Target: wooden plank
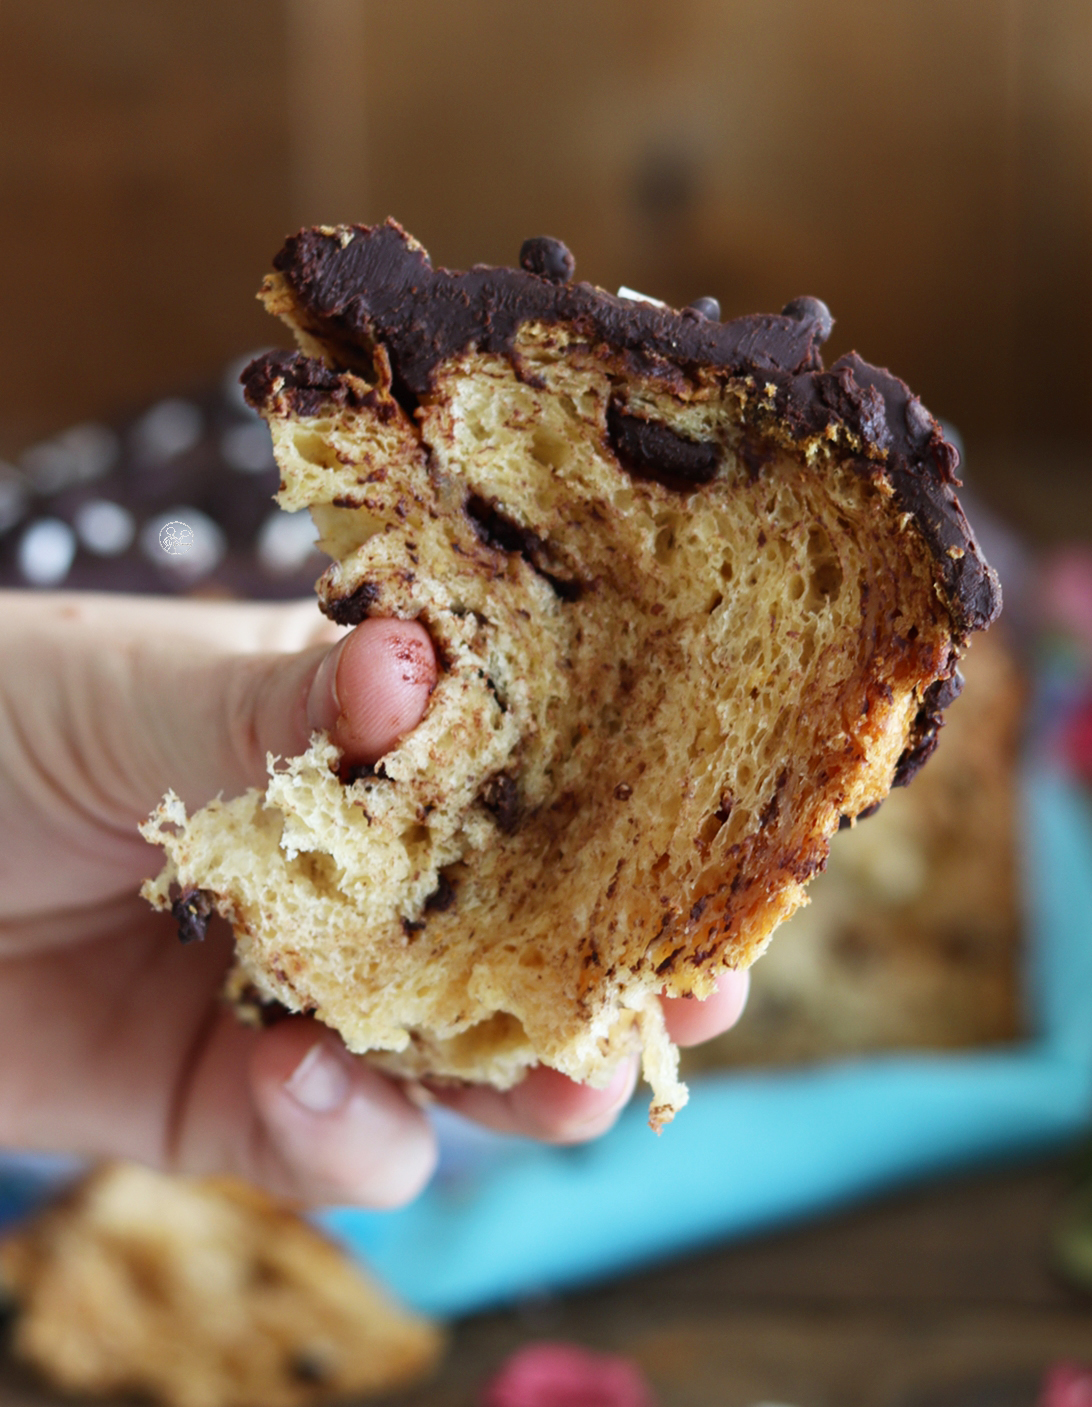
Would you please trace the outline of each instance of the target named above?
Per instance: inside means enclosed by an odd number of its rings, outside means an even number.
[[[288,84],[290,189],[293,226],[360,221],[367,206],[368,180],[367,122],[368,100],[367,74],[371,61],[368,27],[369,7],[365,0],[285,0]]]
[[[278,329],[253,300],[256,288],[288,225],[284,40],[280,8],[260,0],[206,6],[175,0],[149,5],[137,0],[36,0],[36,4],[0,6],[0,268],[0,386],[0,452],[12,453],[34,435],[185,389],[196,381],[217,376],[227,359],[278,339]]]

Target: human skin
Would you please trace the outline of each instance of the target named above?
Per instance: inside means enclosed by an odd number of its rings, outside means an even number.
[[[287,757],[304,751],[313,728],[326,727],[351,762],[374,762],[421,719],[436,678],[436,662],[427,633],[417,623],[371,619],[343,637],[308,604],[277,605],[0,591],[0,1146],[127,1158],[188,1173],[233,1173],[300,1201],[395,1206],[419,1192],[435,1164],[435,1143],[418,1088],[408,1089],[347,1052],[335,1034],[308,1017],[295,1017],[260,1032],[240,1024],[219,998],[232,947],[229,929],[216,920],[204,943],[181,947],[170,923],[138,897],[139,883],[158,868],[160,858],[135,829],[171,787],[191,809],[265,782],[267,752]],[[607,1090],[593,1090],[540,1067],[507,1093],[479,1086],[433,1091],[435,1098],[489,1127],[558,1143],[584,1141],[609,1129],[633,1091],[637,1067],[626,1063]],[[669,1032],[682,1046],[707,1039],[736,1021],[746,998],[746,975],[739,973],[706,1002],[664,999]]]

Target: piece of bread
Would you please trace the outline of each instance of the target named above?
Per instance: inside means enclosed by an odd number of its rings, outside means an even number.
[[[63,1390],[82,1393],[142,1393],[171,1407],[295,1407],[392,1389],[423,1377],[435,1366],[444,1340],[437,1327],[399,1307],[338,1249],[301,1218],[245,1184],[227,1179],[190,1180],[165,1176],[131,1164],[109,1164],[93,1174],[64,1199],[0,1243],[0,1283],[17,1303],[12,1350]]]
[[[837,839],[826,872],[811,885],[808,905],[795,914],[753,972],[746,1017],[735,1029],[683,1055],[684,1072],[743,1064],[773,1065],[888,1049],[948,1049],[1016,1040],[1022,1033],[1023,932],[1018,837],[1018,760],[1029,690],[1023,673],[999,627],[975,642],[963,665],[966,689],[947,715],[942,747],[911,787],[892,793],[875,816]]]
[[[346,626],[375,614],[420,619],[434,640],[443,669],[423,722],[374,768],[346,772],[329,738],[316,735],[306,756],[272,764],[267,791],[211,803],[191,818],[171,794],[143,830],[169,857],[146,896],[196,936],[213,908],[233,923],[239,956],[231,990],[313,1013],[392,1072],[511,1084],[536,1062],[601,1086],[625,1053],[642,1047],[656,1127],[686,1099],[656,993],[708,995],[721,971],[750,964],[822,866],[841,818],[865,812],[914,772],[934,746],[940,712],[958,690],[956,663],[970,633],[997,615],[1000,594],[953,493],[956,453],[904,383],[850,355],[824,372],[818,350],[832,323],[822,303],[800,298],[780,315],[719,322],[571,282],[572,258],[556,240],[528,241],[520,269],[434,270],[418,243],[391,224],[305,231],[286,242],[262,298],[296,333],[302,352],[260,357],[243,377],[247,396],[271,426],[286,509],[310,507],[333,563],[318,585],[322,609]]]

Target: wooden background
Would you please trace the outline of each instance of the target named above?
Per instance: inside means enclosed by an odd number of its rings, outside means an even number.
[[[575,250],[579,275],[612,288],[622,282],[679,303],[715,293],[726,314],[775,309],[802,292],[825,297],[838,319],[829,354],[851,347],[897,371],[964,434],[974,486],[1039,540],[1092,534],[1092,495],[1084,439],[1092,356],[1092,6],[1075,0],[773,0],[550,0],[397,0],[156,0],[40,0],[0,11],[0,453],[14,455],[35,437],[86,416],[112,413],[217,374],[227,359],[278,337],[252,295],[284,233],[301,223],[398,216],[441,263],[512,262],[527,234],[556,233]]]

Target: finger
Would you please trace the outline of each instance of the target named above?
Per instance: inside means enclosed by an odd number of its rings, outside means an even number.
[[[409,1200],[424,1187],[436,1162],[435,1138],[428,1120],[391,1081],[348,1052],[335,1034],[310,1018],[291,1018],[257,1034],[239,1027],[233,1018],[215,1030],[189,1083],[173,1147],[173,1164],[187,1172],[229,1171],[271,1191],[311,1205],[351,1204],[379,1208],[395,1207]]]
[[[636,1084],[639,1066],[634,1058],[620,1064],[607,1088],[599,1090],[574,1082],[558,1072],[543,1066],[531,1069],[521,1082],[506,1092],[480,1085],[450,1086],[429,1086],[437,1102],[497,1132],[519,1135],[555,1144],[579,1143],[598,1137],[613,1125],[631,1097]]]
[[[227,925],[215,920],[204,943],[183,947],[165,939],[143,902],[132,896],[114,934],[40,955],[6,957],[0,991],[0,1138],[5,1146],[69,1152],[92,1157],[124,1157],[189,1174],[232,1174],[306,1203],[353,1202],[379,1207],[407,1200],[426,1182],[435,1157],[431,1125],[400,1088],[346,1053],[333,1033],[309,1018],[293,1018],[263,1032],[241,1024],[219,996],[234,946]],[[326,1054],[343,1063],[330,1074]],[[323,1059],[310,1053],[321,1041]]]
[[[350,763],[373,763],[391,749],[402,735],[419,723],[437,679],[437,661],[429,635],[418,622],[389,619],[366,620],[325,656],[315,675],[308,697],[308,725],[329,731]]]
[[[707,999],[661,997],[668,1034],[677,1045],[685,1047],[699,1044],[730,1029],[739,1019],[746,1005],[750,980],[748,971],[729,971],[718,979],[717,990]]]

